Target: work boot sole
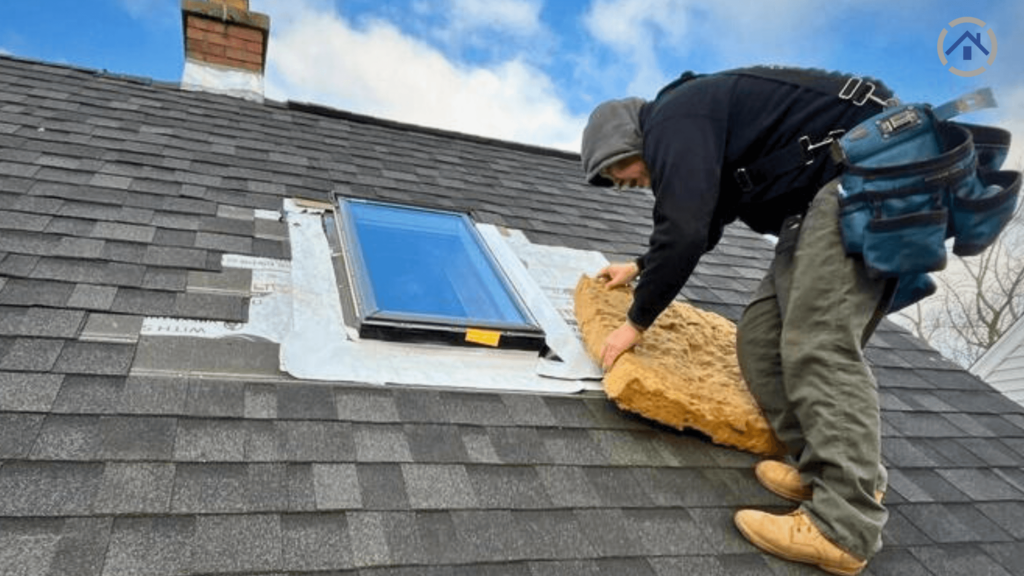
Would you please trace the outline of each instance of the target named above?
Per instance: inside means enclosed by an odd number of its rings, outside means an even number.
[[[856,576],[863,571],[863,567],[851,570],[816,563],[805,558],[799,558],[775,547],[769,543],[761,541],[757,536],[747,530],[743,523],[737,521],[735,523],[737,527],[747,540],[760,549],[775,556],[789,561],[811,565],[831,574],[842,576]]]

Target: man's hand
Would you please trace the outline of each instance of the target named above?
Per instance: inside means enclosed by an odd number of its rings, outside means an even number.
[[[602,364],[602,368],[606,371],[610,369],[619,356],[636,345],[640,340],[642,336],[642,332],[627,322],[612,332],[606,339],[601,352]]]
[[[635,262],[629,262],[627,263],[618,263],[610,264],[598,272],[597,277],[599,280],[603,278],[607,279],[606,288],[613,288],[627,284],[636,278],[640,273],[639,268]]]

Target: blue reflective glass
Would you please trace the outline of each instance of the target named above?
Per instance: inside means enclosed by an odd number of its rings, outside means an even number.
[[[347,207],[353,223],[376,308],[382,312],[436,316],[457,319],[522,324],[527,322],[494,265],[484,252],[479,240],[466,217],[456,214],[412,209],[361,202],[348,202]]]

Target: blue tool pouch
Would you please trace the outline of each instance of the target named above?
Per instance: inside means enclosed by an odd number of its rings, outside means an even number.
[[[871,277],[900,279],[890,313],[934,293],[935,285],[926,274],[945,268],[947,260],[946,240],[953,238],[953,252],[960,256],[977,255],[994,242],[1014,213],[1021,183],[1020,172],[998,171],[1007,154],[1011,134],[998,128],[955,123],[947,120],[958,113],[996,105],[987,88],[935,109],[923,103],[890,107],[852,129],[832,144],[833,159],[845,165],[841,178],[840,225],[845,252],[861,257]]]

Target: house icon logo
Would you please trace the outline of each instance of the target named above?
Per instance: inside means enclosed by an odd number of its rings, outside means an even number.
[[[987,31],[987,46],[983,39],[980,29],[984,29],[986,25],[984,21],[970,17],[957,18],[948,24],[953,29],[960,25],[971,24],[977,26],[978,31],[966,30],[959,37],[954,33],[952,42],[947,46],[947,36],[949,31],[944,27],[938,38],[937,51],[940,60],[943,66],[948,66],[948,70],[957,76],[970,77],[976,76],[986,71],[986,66],[992,66],[997,53],[997,42],[995,34],[991,27]],[[970,69],[962,69],[949,65],[951,57],[962,62],[962,66]]]

